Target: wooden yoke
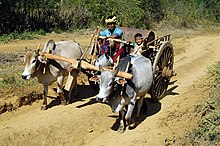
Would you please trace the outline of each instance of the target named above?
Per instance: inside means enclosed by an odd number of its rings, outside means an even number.
[[[124,86],[126,82],[125,78],[123,78],[124,82],[123,80],[121,93],[120,95],[122,96],[123,94],[124,88]],[[126,68],[125,72],[127,73],[130,65],[130,62],[128,62]],[[123,98],[124,97],[122,97],[122,98]]]
[[[47,53],[39,52],[40,55],[45,57],[49,59],[60,60],[58,61],[63,61],[71,63],[74,68],[78,68],[78,66],[79,62],[76,59],[63,57],[61,56],[59,56],[52,54]],[[97,66],[95,66],[86,62],[82,60],[80,65],[81,65],[82,68],[86,70],[92,70],[99,71],[99,67]],[[119,71],[117,74],[117,76],[122,77],[128,79],[132,79],[133,75],[132,77],[132,74],[131,74],[124,72]],[[103,68],[106,70],[112,71],[111,69]]]

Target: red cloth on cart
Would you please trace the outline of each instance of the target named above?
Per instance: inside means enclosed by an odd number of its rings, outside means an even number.
[[[119,56],[124,57],[124,52],[123,45],[122,47],[120,43],[116,43],[115,46],[115,48],[112,48],[112,51],[115,51],[110,53],[112,54],[116,54],[112,56],[111,56],[114,62],[116,61],[118,56],[121,55]],[[102,44],[100,54],[101,52],[101,56],[102,55],[108,51],[110,43],[108,41],[104,41]]]

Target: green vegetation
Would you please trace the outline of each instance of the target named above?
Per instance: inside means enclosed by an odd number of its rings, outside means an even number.
[[[24,105],[29,105],[36,100],[42,99],[42,94],[39,92],[42,92],[41,85],[35,80],[37,79],[32,79],[28,81],[21,78],[21,74],[22,74],[24,67],[23,62],[19,59],[20,53],[0,53],[0,105],[0,114],[1,114],[7,111],[11,111],[20,107]]]
[[[5,75],[2,77],[0,78],[2,78],[0,82],[0,90],[5,88],[6,87],[10,87],[8,86],[15,87],[20,87],[26,85],[27,85],[28,82],[26,81],[21,80],[21,77],[17,74],[8,74],[10,75]]]
[[[216,0],[212,0],[208,1],[204,0],[191,0],[174,2],[170,2],[170,0],[165,0],[167,1],[163,7],[167,7],[169,9],[165,9],[165,14],[166,14],[163,21],[169,25],[171,25],[177,27],[201,27],[213,25],[220,22],[220,1]]]
[[[21,79],[21,75],[23,71],[24,67],[23,62],[22,62],[18,59],[20,54],[18,53],[0,53],[0,97],[2,93],[7,93],[9,92],[8,96],[13,92],[21,92],[22,89],[22,92],[25,88],[23,87],[31,87],[35,88],[40,85],[38,83],[37,85],[36,79],[33,79],[29,81]]]
[[[36,79],[32,79],[28,81],[26,80],[21,79],[21,75],[23,70],[23,66],[22,65],[14,64],[15,65],[10,64],[9,66],[5,65],[4,68],[3,73],[0,74],[0,98],[10,99],[11,98],[15,95],[18,96],[24,96],[27,94],[28,94],[33,91],[41,91],[41,85],[37,83]],[[1,114],[1,110],[0,112]]]
[[[44,35],[47,33],[41,29],[40,30],[33,32],[28,32],[26,31],[21,33],[15,32],[14,32],[7,34],[0,35],[0,43],[7,43],[11,41],[12,40],[18,40],[16,39],[21,40],[25,40],[23,39],[30,40],[35,39],[39,37],[40,35]]]
[[[116,15],[118,18],[118,24],[122,26],[141,28],[149,28],[164,25],[175,27],[192,27],[192,28],[212,26],[220,23],[220,0],[180,0],[176,1],[172,0],[110,0],[27,0],[2,0],[0,3],[0,35],[5,34],[9,34],[15,31],[19,33],[27,31],[32,31],[43,30],[47,32],[51,32],[53,31],[58,32],[73,29],[91,28],[97,25],[104,25],[105,18],[110,15]]]
[[[199,124],[198,128],[197,128],[190,134],[189,139],[189,143],[191,143],[193,145],[220,145],[220,63],[219,61],[210,71],[210,72],[214,77],[214,83],[212,84],[210,96],[208,100],[201,110],[202,114],[202,118]]]
[[[8,65],[4,66],[4,69],[3,74],[0,75],[0,90],[4,90],[4,88],[18,88],[26,86],[34,86],[34,84],[35,84],[33,80],[29,81],[23,80],[21,79],[21,75],[23,70],[23,66],[21,65],[13,65],[7,66]]]

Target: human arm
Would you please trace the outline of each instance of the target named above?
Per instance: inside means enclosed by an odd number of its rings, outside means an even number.
[[[110,37],[111,38],[112,38],[115,39],[113,38],[118,39],[122,39],[123,31],[119,28],[116,27],[113,33]]]
[[[106,30],[102,31],[100,31],[99,34],[101,36],[106,36]]]
[[[117,34],[112,34],[114,35],[110,35],[108,38],[114,39],[119,38],[119,35]]]

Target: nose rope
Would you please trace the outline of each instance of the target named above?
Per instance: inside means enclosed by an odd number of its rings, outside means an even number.
[[[37,63],[39,63],[39,65],[38,65],[37,69],[35,69],[35,71],[32,74],[35,74],[40,68],[43,63],[40,60],[37,59]],[[38,57],[37,57],[38,58]]]
[[[110,95],[103,98],[106,98],[106,102],[109,102],[109,98],[115,98],[116,92],[119,90],[115,90],[113,89],[110,94]],[[99,97],[96,98],[101,99]],[[114,87],[113,86],[113,88],[114,88]]]
[[[35,74],[40,68],[42,63],[39,61],[39,64],[37,68],[34,72]]]
[[[42,55],[44,55],[42,56],[39,54],[38,53],[37,60],[39,61],[39,65],[35,71],[33,72],[37,72],[40,68],[43,63],[45,65],[43,69],[43,74],[45,74],[46,70],[46,66],[48,62],[47,63],[47,58],[45,59],[45,63],[41,62],[38,57],[40,56],[43,57],[45,55],[43,54],[50,53],[51,53],[52,50],[50,48],[45,51],[42,51]],[[56,44],[54,44],[53,50],[55,50]]]

